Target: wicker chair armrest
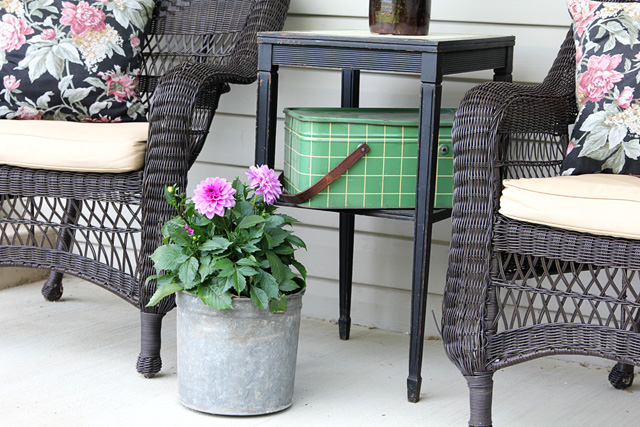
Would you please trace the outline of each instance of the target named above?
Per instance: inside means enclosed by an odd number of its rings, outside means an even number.
[[[204,109],[212,112],[216,109],[219,96],[211,96],[211,99],[204,99],[213,89],[216,83],[224,85],[226,76],[220,75],[213,69],[205,64],[183,63],[165,74],[159,79],[150,103],[149,120],[149,134],[145,164],[145,170],[160,168],[170,165],[172,169],[177,167],[181,170],[175,172],[179,175],[186,174],[189,165],[191,136],[193,116],[197,109]],[[160,166],[156,161],[162,162]]]
[[[493,225],[498,212],[506,161],[515,163],[509,156],[514,152],[526,155],[514,169],[528,170],[530,175],[537,175],[536,168],[548,168],[535,163],[540,159],[528,158],[535,150],[514,150],[510,145],[532,140],[556,145],[566,141],[567,126],[575,116],[575,101],[572,93],[558,93],[553,85],[547,83],[531,86],[508,83],[492,82],[477,86],[465,95],[454,121],[453,141],[454,157],[454,186],[451,243],[445,295],[443,306],[443,324],[442,333],[446,351],[450,358],[466,376],[491,371],[486,362],[484,342],[488,328],[481,324],[487,316],[485,303],[491,296],[487,287],[491,268]]]
[[[236,46],[232,56],[232,60],[229,64],[229,72],[236,75],[243,80],[237,83],[250,83],[256,80],[257,76],[256,72],[258,63],[257,44],[257,33],[265,31],[279,31],[283,29],[289,6],[291,0],[256,0],[254,3],[247,19],[247,23]],[[236,82],[230,80],[231,84]]]
[[[500,195],[492,195],[493,190],[500,191],[504,175],[500,168],[510,162],[517,162],[523,168],[535,169],[538,164],[548,168],[549,157],[548,153],[554,151],[561,152],[565,147],[557,145],[565,144],[569,124],[573,123],[576,113],[576,105],[573,93],[565,94],[555,93],[550,85],[545,83],[531,86],[501,82],[491,82],[476,86],[465,95],[455,116],[453,128],[454,174],[454,185],[464,189],[473,184],[470,194],[478,195],[478,189],[483,188],[488,200],[495,200]],[[516,144],[526,143],[530,141],[544,141],[544,145],[554,145],[559,146],[539,151],[534,150],[526,151],[526,157],[521,156],[523,150],[513,149]],[[514,153],[518,153],[520,157],[516,159]],[[458,200],[464,196],[458,193]]]

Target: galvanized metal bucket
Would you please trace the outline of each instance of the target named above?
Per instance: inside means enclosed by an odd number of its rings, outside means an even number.
[[[177,330],[178,394],[182,404],[192,409],[213,414],[242,416],[266,414],[284,410],[292,404],[302,300],[302,294],[288,296],[288,307],[285,313],[272,313],[267,309],[262,311],[248,298],[233,299],[233,310],[217,310],[205,305],[197,296],[182,291],[177,293]]]

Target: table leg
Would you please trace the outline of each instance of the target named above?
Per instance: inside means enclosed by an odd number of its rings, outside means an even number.
[[[506,51],[506,57],[505,66],[501,68],[494,69],[494,74],[493,81],[512,82],[513,60],[513,47],[509,47]]]
[[[270,64],[272,58],[270,45],[260,45],[257,90],[256,134],[256,141],[255,164],[260,165],[267,164],[270,168],[274,168],[275,158],[275,144],[277,117],[278,73],[278,66]]]
[[[347,213],[340,213],[339,232],[339,320],[338,324],[340,340],[349,340],[351,322],[350,313],[351,306],[352,284],[353,259],[354,239],[355,215]]]
[[[415,403],[419,401],[422,378],[421,373],[424,343],[426,308],[428,285],[429,263],[431,247],[437,156],[436,152],[439,127],[441,98],[442,88],[440,82],[435,84],[423,82],[421,88],[421,100],[419,134],[419,142],[416,203],[415,216],[413,273],[409,368],[409,375],[407,381],[408,400]]]
[[[349,340],[351,320],[350,316],[351,304],[354,239],[355,219],[355,215],[350,213],[341,212],[339,226],[339,335],[341,340]],[[359,106],[359,94],[360,74],[360,70],[344,69],[342,72],[342,89],[341,108],[355,108]]]

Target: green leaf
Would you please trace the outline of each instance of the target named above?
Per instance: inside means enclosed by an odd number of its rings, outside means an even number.
[[[234,287],[234,288],[239,296],[244,290],[245,290],[247,285],[246,278],[236,269],[232,276]]]
[[[241,246],[240,247],[241,250],[247,253],[253,253],[258,251],[260,249],[252,242],[250,242],[246,244]]]
[[[258,273],[256,270],[248,266],[241,266],[238,270],[239,273],[246,277],[249,277],[257,275]]]
[[[190,289],[198,285],[195,282],[198,273],[199,265],[199,261],[195,257],[191,257],[188,261],[182,264],[179,269],[178,274],[180,279],[184,284],[186,289]]]
[[[291,232],[278,228],[270,230],[265,230],[265,236],[269,245],[269,249],[273,249],[283,243],[287,237],[291,234]]]
[[[209,275],[211,275],[214,271],[211,264],[211,257],[207,255],[204,255],[200,257],[200,266],[198,272],[200,275],[202,281],[205,281]]]
[[[265,230],[277,230],[281,231],[282,226],[284,226],[285,222],[285,218],[279,215],[271,215],[273,216],[269,216],[267,221],[266,222],[265,226]]]
[[[220,237],[214,237],[204,242],[201,246],[200,244],[199,250],[204,251],[209,251],[215,253],[219,253],[225,250],[231,245],[230,241],[224,238]]]
[[[262,289],[258,288],[252,287],[250,291],[251,298],[255,305],[261,309],[265,309],[269,303],[269,299],[266,293]]]
[[[288,255],[292,254],[296,251],[295,250],[291,245],[286,244],[282,244],[272,250],[279,255]]]
[[[245,200],[241,200],[236,203],[236,204],[234,208],[235,211],[239,213],[240,217],[247,217],[253,215],[254,212],[251,203]]]
[[[292,260],[291,264],[296,268],[304,280],[307,276],[307,271],[305,267],[299,262],[295,260]]]
[[[178,246],[174,244],[169,244],[158,247],[150,257],[154,262],[154,267],[158,270],[177,271],[183,263],[185,263],[188,257],[187,255],[183,254],[182,249]]]
[[[258,264],[256,260],[252,257],[250,258],[243,258],[237,261],[236,264],[242,266],[258,266]]]
[[[146,306],[149,307],[153,306],[159,303],[165,297],[183,289],[179,284],[173,282],[163,286],[159,286],[158,288],[151,298],[149,302]]]
[[[227,291],[233,288],[234,288],[234,282],[232,276],[227,276],[229,277],[219,277],[215,280],[219,280],[220,285],[224,291]]]
[[[215,309],[232,309],[232,298],[231,294],[227,291],[223,291],[219,288],[208,286],[202,285],[198,287],[198,295],[203,302],[207,305]]]
[[[178,217],[175,217],[165,223],[162,228],[163,236],[168,237],[176,244],[182,247],[186,247],[192,242],[192,238],[185,229],[186,222],[182,218]]]
[[[273,216],[275,216],[283,218],[285,224],[291,224],[299,222],[298,220],[292,217],[285,214],[277,214]]]
[[[306,249],[306,245],[304,241],[298,237],[292,234],[291,233],[288,237],[287,235],[286,241],[295,246]]]
[[[272,275],[261,269],[258,272],[258,276],[254,278],[261,289],[263,289],[270,298],[277,298],[279,294],[279,290],[278,283]]]
[[[285,267],[278,255],[271,251],[266,251],[265,254],[269,263],[271,269],[271,273],[278,283],[282,282],[285,278]]]
[[[299,285],[296,282],[291,279],[287,279],[280,283],[279,288],[282,292],[292,292],[299,289]]]
[[[243,218],[236,228],[241,229],[245,229],[261,223],[265,222],[264,218],[258,215],[251,215]]]
[[[226,258],[223,258],[216,261],[213,268],[220,271],[218,275],[220,277],[228,277],[232,275],[235,271],[235,264],[230,260]]]
[[[275,313],[282,313],[286,312],[287,306],[287,300],[286,295],[282,294],[279,298],[272,300],[271,300],[269,308],[270,308],[270,312]]]

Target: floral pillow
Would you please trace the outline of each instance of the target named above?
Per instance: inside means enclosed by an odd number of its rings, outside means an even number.
[[[107,122],[146,120],[144,107],[136,94],[140,64],[140,44],[154,7],[154,0],[69,0],[0,0],[0,77],[2,81],[0,88],[0,119],[42,119]]]
[[[568,175],[603,172],[608,173],[640,175],[640,88],[640,41],[639,37],[640,19],[640,3],[616,3],[585,0],[567,0],[569,11],[574,21],[574,35],[576,46],[576,90],[579,113],[571,135],[567,155],[562,165],[562,175]]]

